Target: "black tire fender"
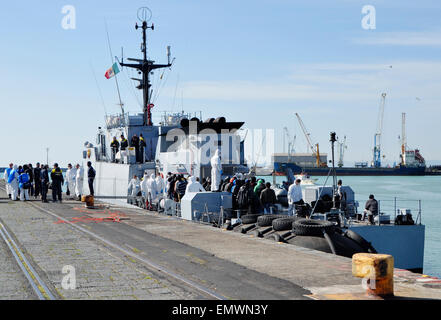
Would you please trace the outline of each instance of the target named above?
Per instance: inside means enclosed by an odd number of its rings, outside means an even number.
[[[274,230],[277,231],[282,231],[291,230],[293,222],[294,222],[300,218],[290,216],[292,217],[289,217],[279,218],[272,221],[272,225]]]
[[[261,214],[248,214],[240,217],[241,220],[243,224],[249,224],[256,223],[259,216],[261,216]]]
[[[345,231],[343,235],[348,238],[352,240],[358,244],[358,245],[369,253],[377,253],[377,252],[370,242],[369,242],[366,240],[361,236],[355,232],[349,229]]]
[[[271,226],[273,221],[275,219],[287,217],[286,215],[274,214],[269,214],[265,215],[262,215],[257,218],[257,224],[262,227],[269,226]]]
[[[292,227],[293,231],[296,235],[305,236],[323,236],[323,232],[330,234],[334,233],[335,228],[333,223],[329,221],[318,220],[308,219],[300,219],[293,222]]]

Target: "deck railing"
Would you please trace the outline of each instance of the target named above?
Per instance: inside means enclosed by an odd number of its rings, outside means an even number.
[[[392,199],[384,199],[378,200],[378,212],[382,215],[390,215],[390,222],[394,223],[398,215],[404,210],[404,214],[407,212],[405,211],[409,209],[415,224],[421,225],[422,221],[422,200],[407,199],[403,199],[396,197]],[[363,201],[358,201],[360,204],[360,206],[358,214],[363,214],[364,208]],[[380,217],[378,217],[378,222],[375,224],[379,225],[381,222]]]

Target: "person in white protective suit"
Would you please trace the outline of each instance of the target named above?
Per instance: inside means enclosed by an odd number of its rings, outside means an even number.
[[[66,172],[66,184],[69,190],[71,197],[73,197],[75,191],[76,177],[76,171],[77,169],[72,167],[72,166],[69,162],[68,167],[68,168]]]
[[[221,158],[220,151],[221,150],[217,149],[214,155],[211,159],[211,168],[212,166],[211,173],[211,191],[218,191],[220,186],[221,180]]]
[[[150,204],[155,200],[157,199],[158,195],[158,190],[155,178],[155,174],[151,174],[149,179],[147,181],[147,187],[149,191],[148,193],[148,197],[147,197]]]
[[[141,184],[141,190],[142,196],[146,199],[148,198],[149,188],[148,190],[148,185],[147,183],[149,178],[147,170],[144,174]]]
[[[18,200],[18,192],[19,188],[18,179],[19,175],[18,172],[18,168],[16,164],[15,166],[14,164],[13,169],[10,173],[8,178],[8,182],[10,186],[11,196],[11,200],[15,201]]]
[[[155,180],[157,188],[158,194],[158,196],[163,196],[165,192],[165,183],[163,178],[162,177],[160,173],[159,172]]]
[[[5,185],[6,193],[9,199],[11,198],[11,188],[9,183],[8,182],[9,176],[11,172],[13,169],[13,165],[14,164],[10,163],[8,168],[5,169],[4,174]]]
[[[302,197],[301,179],[296,179],[295,183],[294,183],[289,187],[287,196],[289,205],[288,212],[289,215],[294,215],[295,211],[295,205],[299,205],[304,204]]]
[[[139,192],[141,187],[140,182],[140,181],[136,175],[134,175],[133,179],[129,182],[128,189],[128,194],[133,197],[136,197]]]
[[[78,164],[76,165],[75,180],[75,193],[78,198],[79,201],[81,201],[82,191],[83,187],[84,171],[82,167]]]
[[[186,190],[186,194],[189,192],[204,192],[206,191],[200,183],[201,182],[198,182],[194,176],[190,176],[188,180],[189,182],[187,185]]]

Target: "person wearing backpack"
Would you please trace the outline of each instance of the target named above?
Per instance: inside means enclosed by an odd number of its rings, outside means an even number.
[[[239,209],[243,210],[247,210],[247,214],[255,214],[256,212],[256,203],[255,194],[251,185],[251,181],[246,179],[245,183],[240,189],[237,196],[237,200],[239,208]]]
[[[29,200],[29,190],[31,187],[30,176],[29,178],[28,169],[29,169],[27,165],[23,165],[23,172],[19,175],[18,180],[20,191],[20,199],[21,201],[25,201]]]

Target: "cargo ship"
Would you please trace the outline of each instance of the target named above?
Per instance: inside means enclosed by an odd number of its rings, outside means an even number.
[[[356,163],[354,167],[346,167],[340,166],[335,168],[337,176],[422,176],[428,174],[426,168],[425,161],[418,149],[412,150],[408,150],[404,147],[400,156],[402,161],[398,166],[388,167],[375,166],[373,162],[370,167],[367,162]],[[285,175],[288,168],[291,169],[294,174],[307,173],[312,176],[328,176],[330,169],[327,165],[327,154],[320,154],[319,158],[313,154],[295,154],[275,153],[272,157],[275,175]]]
[[[404,166],[400,164],[400,165],[393,167],[382,167],[378,168],[372,167],[337,167],[335,168],[337,176],[421,176],[426,175],[426,166],[418,167],[412,167]],[[294,174],[305,172],[312,176],[327,176],[330,169],[329,167],[301,167],[294,163],[278,162],[274,162],[274,171],[276,175],[285,175],[287,168],[290,168]]]

